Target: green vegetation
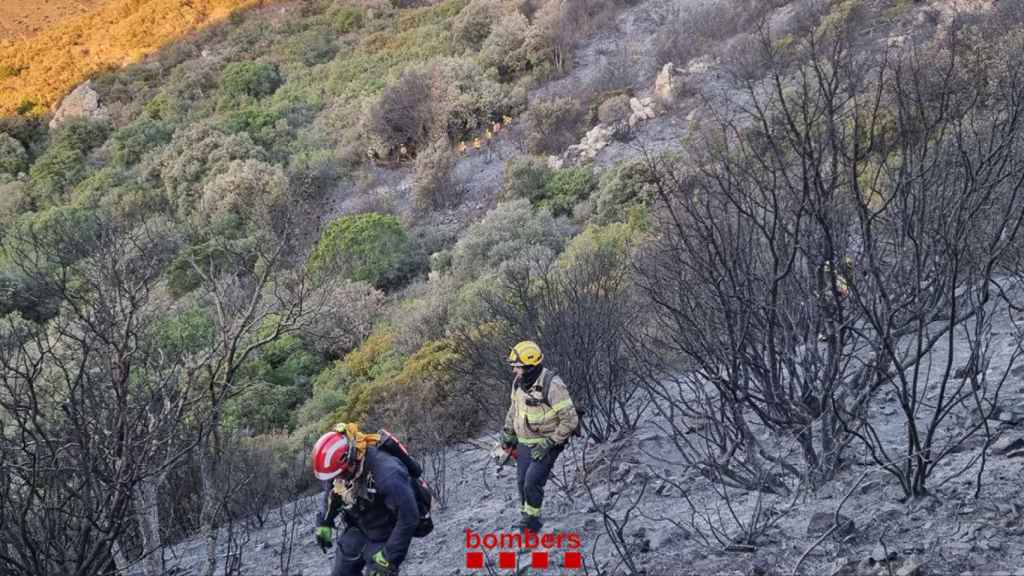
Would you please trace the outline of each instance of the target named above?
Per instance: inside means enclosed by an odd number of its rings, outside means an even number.
[[[29,163],[28,153],[21,142],[5,133],[0,133],[0,173],[15,175],[26,171],[28,167]]]
[[[412,245],[405,230],[395,217],[376,213],[370,213],[343,217],[333,222],[326,228],[309,260],[310,269],[315,274],[337,275],[350,280],[367,282],[383,290],[393,289],[402,285],[422,265],[415,258]]]
[[[111,136],[111,148],[112,160],[117,164],[123,167],[131,166],[139,163],[145,154],[169,142],[173,133],[173,128],[167,123],[148,116],[142,116],[136,121],[114,132]]]
[[[33,199],[38,207],[58,206],[67,199],[66,194],[72,186],[83,180],[88,175],[89,169],[86,163],[88,155],[105,141],[109,127],[104,123],[76,120],[64,125],[53,135],[52,140],[43,153],[33,164],[30,170]]]
[[[224,109],[233,107],[249,99],[259,99],[273,94],[281,83],[281,79],[275,67],[271,64],[255,62],[236,62],[226,66],[221,74],[219,106]]]
[[[162,383],[154,374],[173,374],[202,402],[221,402],[218,425],[226,440],[254,457],[275,459],[272,469],[332,423],[351,419],[388,426],[426,447],[477,431],[489,418],[479,407],[496,389],[477,387],[464,370],[502,353],[480,355],[466,364],[463,331],[501,348],[516,329],[490,306],[516,300],[507,283],[509,274],[574,268],[558,259],[579,228],[568,217],[593,197],[600,180],[590,168],[548,169],[542,162],[527,160],[510,165],[505,200],[476,223],[435,224],[437,211],[459,208],[463,189],[454,178],[458,146],[515,117],[528,130],[535,148],[548,149],[540,132],[551,129],[555,147],[577,138],[590,119],[571,99],[542,103],[537,112],[527,111],[527,91],[553,69],[562,69],[573,41],[587,29],[560,21],[561,12],[497,0],[450,0],[415,8],[345,6],[330,0],[312,0],[278,9],[241,12],[122,69],[106,71],[92,79],[109,121],[71,120],[51,132],[41,112],[53,96],[26,98],[17,115],[0,121],[0,316],[38,331],[100,306],[111,281],[137,282],[109,293],[141,303],[146,315],[135,350],[152,356],[153,365],[133,364],[131,377],[146,385]],[[341,215],[319,228],[313,219],[326,213],[326,194],[363,178],[368,161],[399,161],[414,171],[411,194],[392,215],[392,204]],[[0,82],[35,81],[39,69],[28,67],[0,71]],[[182,421],[184,429],[209,424],[199,407]],[[186,374],[190,362],[216,358],[219,367]],[[208,0],[203,5],[236,6],[248,0]],[[442,432],[430,423],[440,419],[454,422]],[[297,312],[287,307],[296,298],[305,299]]]
[[[588,199],[597,184],[597,178],[588,167],[576,167],[554,170],[548,167],[543,160],[533,157],[525,157],[511,162],[507,165],[505,178],[506,196],[513,198],[526,198],[535,206],[548,209],[554,216],[572,216],[575,205]]]
[[[551,34],[558,15],[549,10],[541,20],[524,7],[499,0],[451,0],[416,8],[346,6],[327,0],[315,0],[275,12],[236,12],[224,22],[176,42],[142,62],[94,77],[93,86],[110,112],[110,122],[75,120],[48,134],[35,97],[24,96],[19,115],[0,122],[0,236],[9,249],[28,249],[37,235],[65,245],[68,263],[88,256],[96,243],[72,239],[87,232],[89,218],[101,215],[119,230],[130,230],[144,222],[164,222],[175,230],[176,244],[159,275],[163,292],[185,311],[178,322],[161,325],[156,332],[171,330],[190,344],[161,340],[163,346],[204,346],[210,327],[199,321],[209,305],[209,282],[223,272],[247,278],[264,271],[268,237],[289,229],[286,213],[306,202],[313,208],[342,180],[355,178],[370,149],[380,159],[415,158],[414,205],[419,216],[458,205],[461,190],[451,179],[457,142],[477,137],[495,122],[524,112],[527,87],[565,55],[566,39]],[[311,334],[274,344],[245,363],[246,391],[233,400],[227,416],[233,427],[265,432],[298,426],[297,413],[318,421],[348,406],[351,414],[368,415],[367,392],[372,385],[417,389],[416,373],[443,371],[452,357],[452,343],[441,343],[453,288],[434,295],[436,283],[416,284],[429,269],[470,282],[536,250],[554,258],[574,231],[561,217],[587,198],[597,181],[589,170],[574,170],[541,173],[535,192],[512,195],[533,200],[503,205],[459,240],[455,232],[404,225],[392,214],[372,213],[343,216],[327,225],[314,246],[293,247],[310,256],[301,268],[316,275],[337,301],[334,322],[361,324],[346,333],[327,322],[317,324],[332,335],[324,340]],[[54,315],[60,301],[0,260],[0,290],[5,294],[4,309],[41,322]],[[377,324],[386,293],[407,289],[420,295],[391,305],[409,309],[422,325],[396,317],[403,329],[397,340]],[[0,81],[36,82],[38,69],[7,61]],[[129,45],[120,26],[109,49],[115,52]],[[245,6],[245,0],[208,0],[203,6]],[[89,18],[68,24],[68,30],[88,29]],[[375,357],[372,370],[362,365],[363,357]]]
[[[644,161],[626,161],[618,164],[601,174],[599,186],[593,196],[594,214],[596,222],[605,224],[626,219],[652,202],[655,194],[655,175]]]

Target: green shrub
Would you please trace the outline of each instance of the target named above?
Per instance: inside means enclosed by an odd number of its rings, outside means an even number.
[[[77,289],[75,278],[67,276],[73,273],[70,269],[85,259],[93,257],[107,239],[105,232],[110,226],[109,216],[101,211],[69,207],[54,207],[35,213],[26,213],[17,218],[8,230],[3,244],[4,254],[12,264],[10,268],[19,271],[14,277],[22,279],[17,288],[26,292],[18,298],[21,313],[29,317],[38,318],[53,317],[61,303],[65,288]]]
[[[180,118],[185,114],[185,105],[179,99],[167,94],[159,94],[144,104],[143,109],[144,113],[153,120],[170,122]]]
[[[221,95],[219,104],[223,108],[233,106],[239,102],[251,99],[258,99],[274,93],[281,84],[281,79],[275,66],[268,63],[248,61],[228,64],[221,73],[220,88]]]
[[[336,151],[328,148],[295,151],[289,158],[287,172],[291,189],[302,198],[310,200],[321,199],[328,190],[342,178],[339,168],[340,160]]]
[[[557,170],[545,186],[545,197],[536,205],[548,208],[554,216],[571,216],[577,203],[587,199],[597,183],[597,179],[588,167],[575,167]]]
[[[337,33],[325,27],[316,27],[295,35],[287,36],[281,44],[274,49],[273,56],[277,57],[282,65],[300,63],[306,66],[314,66],[331,60],[338,51],[335,41]]]
[[[106,140],[109,127],[107,123],[78,119],[67,121],[56,131],[48,147],[32,166],[29,172],[32,186],[32,193],[37,205],[44,207],[62,204],[69,189],[88,175],[87,156]]]
[[[28,153],[29,161],[42,150],[50,134],[47,124],[40,117],[10,116],[8,117],[0,117],[0,133],[4,133],[18,141]]]
[[[339,35],[355,31],[363,27],[365,18],[365,14],[363,9],[358,7],[341,5],[333,7],[327,14],[333,31]]]
[[[194,214],[196,223],[203,226],[229,219],[236,219],[245,223],[269,228],[276,213],[282,210],[288,199],[288,181],[282,169],[258,160],[247,159],[243,160],[233,160],[225,164],[223,171],[211,177],[202,188],[202,196]]]
[[[353,380],[353,379],[347,368],[342,360],[336,360],[328,365],[318,374],[313,378],[313,398],[334,393],[343,393],[345,386]]]
[[[17,180],[4,176],[0,176],[0,237],[1,239],[6,228],[14,222],[19,215],[29,210],[31,206],[31,201],[28,188],[28,183],[23,180]]]
[[[215,100],[211,95],[216,95],[221,77],[215,67],[210,65],[208,60],[200,58],[185,61],[172,68],[161,90],[161,94],[182,108],[183,116],[196,115],[196,104],[204,103],[210,104]],[[204,116],[214,111],[206,106],[199,117]]]
[[[430,260],[430,256],[434,253],[452,248],[465,228],[465,225],[458,222],[441,222],[436,219],[424,219],[420,224],[410,230],[410,237],[416,250],[426,263]]]
[[[344,366],[338,361],[317,375],[314,380],[312,396],[308,399],[296,410],[295,419],[302,429],[312,428],[315,432],[314,439],[324,430],[338,422],[332,420],[331,415],[343,410],[345,406],[345,390],[350,380],[344,373]]]
[[[16,114],[21,115],[32,115],[40,106],[34,101],[26,98],[21,101],[15,110]]]
[[[198,353],[208,347],[215,337],[216,332],[213,317],[195,301],[183,301],[175,305],[175,309],[169,310],[165,316],[154,320],[151,335],[154,344],[169,357],[174,357],[180,354]]]
[[[584,167],[578,167],[554,170],[550,169],[544,161],[535,157],[521,157],[507,164],[505,174],[505,198],[525,198],[534,206],[547,209],[555,216],[571,216],[576,204],[587,199],[598,182],[591,169]]]
[[[333,421],[365,421],[380,403],[384,396],[382,385],[402,369],[402,360],[394,350],[392,333],[385,328],[374,333],[358,348],[347,355],[341,363],[342,369],[335,370],[335,375],[345,380],[334,385],[343,387],[345,392],[342,406],[328,417]]]
[[[472,0],[459,12],[452,22],[452,38],[454,43],[458,48],[474,52],[479,51],[483,43],[491,33],[492,26],[508,11],[501,0]]]
[[[166,271],[168,289],[173,296],[180,297],[199,287],[206,276],[228,273],[244,274],[253,270],[256,262],[256,241],[250,238],[231,239],[223,238],[216,238],[187,247],[171,262]]]
[[[441,274],[450,270],[452,263],[452,252],[449,250],[443,250],[432,253],[429,258],[430,268],[431,272]]]
[[[207,123],[201,123],[175,133],[171,142],[154,161],[164,186],[168,201],[179,218],[184,221],[192,221],[193,211],[197,209],[202,188],[208,178],[223,171],[231,161],[245,159],[266,160],[266,154],[263,149],[256,145],[248,134],[226,134]]]
[[[113,161],[122,166],[131,166],[137,164],[146,153],[170,142],[174,129],[167,123],[144,116],[131,124],[114,132],[111,138],[111,155]]]
[[[283,386],[262,380],[244,381],[241,387],[242,392],[228,400],[224,407],[224,425],[231,430],[245,430],[257,433],[263,433],[288,429],[293,426],[294,411],[309,395],[299,386]]]
[[[509,80],[516,78],[528,69],[529,63],[525,42],[529,24],[525,17],[518,13],[512,13],[498,21],[482,45],[479,56],[482,66],[495,68],[502,79]]]
[[[575,268],[589,273],[588,264],[601,260],[602,265],[594,268],[622,274],[628,272],[630,251],[641,239],[641,231],[628,223],[617,222],[606,225],[598,226],[591,225],[569,242],[558,260],[559,271],[572,272]],[[598,276],[592,279],[598,283],[602,280]]]
[[[458,279],[468,279],[480,277],[490,270],[496,270],[502,263],[537,254],[541,251],[553,254],[559,253],[567,240],[573,233],[573,227],[563,219],[556,219],[546,210],[533,210],[526,198],[516,201],[500,203],[480,221],[471,225],[455,246],[452,256],[452,271]]]
[[[52,207],[63,203],[65,190],[84,179],[87,173],[87,168],[85,162],[85,153],[69,145],[51,145],[46,151],[33,165],[30,172],[32,195],[36,204],[41,207]]]
[[[310,271],[319,274],[336,274],[351,280],[368,282],[381,290],[392,290],[401,286],[423,265],[415,260],[413,247],[405,230],[394,216],[376,213],[368,213],[342,217],[330,223],[323,233],[309,260]]]
[[[246,365],[240,376],[248,384],[243,386],[244,392],[230,402],[226,410],[228,421],[259,433],[293,427],[295,409],[311,395],[313,378],[324,368],[323,358],[308,349],[307,344],[294,335],[288,335],[266,346],[261,352],[260,356]]]
[[[318,76],[318,86],[332,97],[345,101],[375,96],[398,76],[401,71],[426,62],[433,58],[450,54],[451,49],[448,30],[451,12],[459,7],[464,0],[447,0],[431,6],[399,12],[398,23],[392,18],[385,17],[373,20],[372,28],[379,31],[364,33],[357,45],[342,58],[337,58]]]
[[[533,156],[522,156],[506,163],[504,174],[504,196],[508,199],[526,198],[533,204],[539,204],[546,196],[546,187],[554,172],[544,160]]]
[[[352,351],[343,359],[342,363],[349,377],[354,380],[371,380],[385,377],[395,372],[401,361],[396,357],[393,345],[394,334],[386,328],[382,328],[370,335],[357,349]]]
[[[29,165],[29,157],[27,151],[20,141],[5,133],[0,132],[0,173],[15,175],[26,172]]]
[[[72,205],[84,208],[101,208],[122,219],[158,212],[166,208],[165,198],[159,189],[145,184],[121,167],[112,164],[94,172],[76,186],[71,195]]]
[[[577,143],[585,131],[588,123],[587,112],[575,98],[561,97],[533,103],[526,113],[526,142],[528,151],[533,154],[558,154],[571,145]]]
[[[594,215],[597,223],[602,224],[626,220],[633,209],[647,205],[654,198],[656,181],[647,164],[642,161],[628,161],[619,163],[613,168],[602,173],[599,185],[594,195]]]
[[[42,323],[56,316],[59,310],[61,300],[59,295],[45,289],[45,286],[8,267],[0,267],[0,318],[12,313],[20,314],[24,318],[33,322]]]
[[[231,111],[226,117],[223,123],[225,130],[231,133],[237,133],[244,132],[249,134],[258,145],[267,142],[268,138],[260,138],[268,130],[273,131],[281,117],[280,110],[273,110],[258,103],[254,103]],[[271,136],[269,144],[274,140]]]
[[[283,163],[295,152],[291,149],[295,143],[294,128],[311,122],[320,106],[319,96],[302,90],[297,84],[283,88],[270,98],[241,105],[227,115],[222,124],[227,132],[236,133],[244,132],[249,134],[253,141],[266,149],[276,161]]]
[[[544,2],[532,19],[532,24],[527,34],[525,45],[527,56],[533,66],[540,67],[546,67],[560,71],[564,70],[577,32],[569,29],[565,22],[563,11],[563,4],[558,2]]]

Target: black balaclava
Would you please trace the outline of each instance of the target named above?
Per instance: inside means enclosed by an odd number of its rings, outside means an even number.
[[[529,366],[530,365],[524,366],[524,370],[521,382],[521,386],[525,391],[532,387],[544,369],[541,363],[537,365]]]

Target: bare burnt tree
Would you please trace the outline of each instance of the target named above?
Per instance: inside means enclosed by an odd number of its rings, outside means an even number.
[[[1020,69],[1024,35],[1017,33],[985,41],[967,29],[950,36],[942,45],[902,51],[877,73],[874,103],[857,110],[852,120],[858,143],[850,153],[872,156],[875,165],[865,169],[855,190],[863,200],[857,204],[858,236],[864,239],[860,265],[851,278],[851,303],[864,320],[856,329],[873,335],[875,360],[867,387],[858,391],[838,414],[852,416],[846,429],[867,446],[873,460],[896,478],[907,497],[927,494],[929,479],[940,463],[980,434],[992,442],[987,422],[999,408],[999,394],[1021,352],[1019,331],[1011,337],[1012,352],[1003,367],[992,366],[995,320],[1020,300],[996,290],[1002,280],[1020,274],[1011,255],[1020,249],[1024,209],[1019,202],[1024,191],[1024,84]],[[901,443],[886,443],[870,418],[864,417],[865,397],[882,388],[894,391],[906,424]],[[984,448],[963,468],[952,471],[945,479],[957,477],[984,455]],[[878,121],[888,110],[888,123]]]
[[[535,298],[540,308],[542,349],[570,387],[576,403],[587,412],[582,426],[584,433],[594,441],[604,442],[615,432],[634,429],[647,408],[649,401],[636,378],[633,359],[626,346],[632,325],[641,317],[641,309],[629,275],[630,246],[628,242],[618,245],[598,242],[593,250],[580,250],[558,269],[551,270],[540,279]]]
[[[762,26],[756,55],[766,73],[762,78],[742,77],[740,93],[708,100],[708,121],[690,147],[685,170],[658,169],[657,236],[640,271],[641,285],[659,312],[645,329],[648,344],[665,351],[660,362],[647,363],[647,382],[683,456],[735,485],[784,491],[783,476],[763,483],[765,469],[821,482],[838,470],[845,447],[859,438],[912,496],[923,493],[937,462],[982,429],[983,423],[960,431],[946,424],[955,410],[975,410],[981,418],[995,404],[1000,384],[982,378],[954,383],[955,335],[969,326],[974,337],[964,360],[973,366],[987,366],[986,334],[990,326],[991,283],[1003,253],[1018,242],[1021,179],[1019,110],[1021,99],[1015,71],[994,63],[1006,48],[986,47],[1001,81],[970,77],[978,68],[964,60],[955,37],[926,64],[912,52],[889,50],[876,60],[853,55],[853,13],[844,19],[818,18],[800,34],[781,42]],[[906,419],[906,444],[898,455],[872,431],[870,404],[882,387],[896,391]],[[760,442],[762,432],[795,437],[801,449],[802,464],[786,460]],[[948,370],[929,370],[944,342]]]
[[[197,296],[202,306],[210,310],[213,327],[209,342],[191,361],[187,376],[194,387],[202,392],[201,407],[202,411],[203,439],[198,455],[203,501],[200,513],[201,530],[207,542],[207,558],[203,573],[212,576],[217,566],[217,525],[222,519],[224,494],[233,489],[218,482],[224,457],[223,409],[228,400],[244,391],[241,370],[267,346],[306,327],[328,299],[328,292],[311,283],[302,266],[297,266],[287,257],[294,248],[287,222],[273,222],[272,233],[261,235],[254,247],[256,264],[253,270],[238,270],[236,259],[210,259],[193,261],[193,270],[203,280]],[[282,221],[294,215],[282,215]]]
[[[161,271],[179,242],[166,222],[116,223],[102,212],[60,208],[12,229],[3,244],[12,264],[44,292],[62,302],[58,314],[44,325],[24,321],[15,314],[3,318],[0,346],[0,412],[3,416],[0,449],[4,463],[0,478],[3,512],[0,527],[0,567],[5,572],[32,574],[109,574],[122,567],[114,564],[115,553],[133,529],[133,499],[138,486],[181,458],[189,446],[180,446],[174,454],[163,452],[168,438],[175,437],[192,400],[179,375],[180,359],[161,351],[154,330],[166,312],[156,285]],[[153,553],[143,541],[142,556]]]

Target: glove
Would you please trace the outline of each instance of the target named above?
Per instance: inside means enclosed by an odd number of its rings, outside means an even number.
[[[533,446],[531,450],[531,459],[541,461],[554,446],[554,442],[547,438],[544,438],[541,442]]]
[[[514,449],[518,443],[518,439],[515,433],[507,431],[503,431],[501,437],[501,444],[503,448],[510,449]]]
[[[319,544],[323,552],[326,554],[329,549],[332,545],[333,529],[329,526],[320,526],[316,528],[315,535],[317,543]]]
[[[388,561],[385,557],[382,549],[376,552],[372,557],[372,563],[368,568],[366,576],[397,576],[398,572],[398,568]]]

